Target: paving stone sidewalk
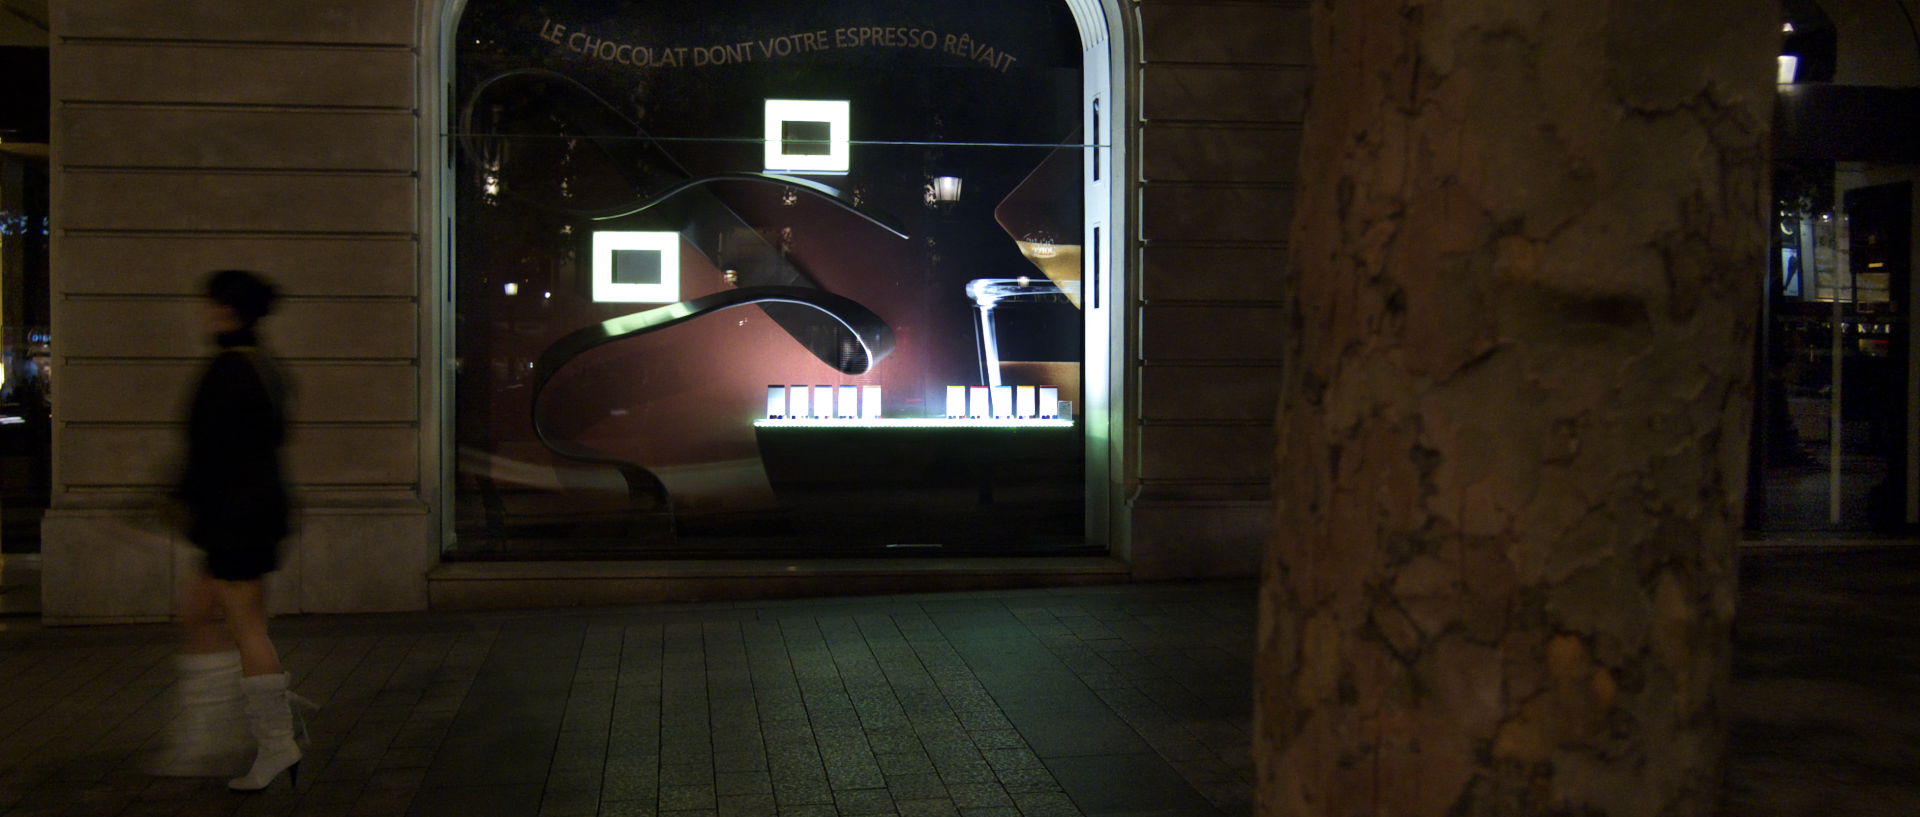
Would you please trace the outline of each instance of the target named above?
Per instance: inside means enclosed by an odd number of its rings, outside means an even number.
[[[0,630],[0,815],[419,815],[423,817],[570,815],[1109,817],[1246,816],[1252,794],[1248,736],[1255,587],[1235,582],[488,613],[288,618],[273,624],[298,691],[322,704],[297,791],[280,781],[265,794],[231,795],[218,780],[150,779],[136,764],[159,732],[172,675],[166,626]],[[1744,559],[1732,692],[1726,814],[1735,817],[1920,815],[1920,547],[1856,552],[1763,552]]]
[[[216,780],[150,778],[137,765],[161,731],[171,679],[171,631],[159,626],[0,632],[0,812],[9,815],[500,815],[1032,817],[1083,815],[1235,815],[1248,813],[1251,787],[1248,735],[1254,588],[1250,583],[1132,586],[490,613],[288,618],[274,621],[274,632],[298,692],[320,704],[296,791],[281,780],[265,794],[234,795]]]

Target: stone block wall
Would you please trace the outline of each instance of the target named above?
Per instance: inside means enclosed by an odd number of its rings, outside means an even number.
[[[1137,578],[1255,575],[1268,520],[1281,337],[1280,299],[1300,134],[1308,87],[1308,10],[1305,3],[1232,0],[1147,0],[1139,5],[1139,162],[1138,263],[1134,272],[1136,377],[1131,394],[1137,425],[1132,467],[1137,486],[1131,508],[1132,561]]]
[[[94,0],[53,4],[53,271],[56,372],[55,492],[44,534],[46,620],[54,623],[163,618],[193,555],[153,514],[178,459],[187,388],[209,346],[196,291],[210,269],[241,266],[269,272],[289,297],[262,329],[296,385],[291,469],[303,502],[302,520],[272,594],[279,613],[413,609],[427,605],[425,573],[438,561],[438,530],[429,522],[439,455],[434,372],[423,368],[438,317],[424,291],[422,157],[435,129],[422,121],[423,19],[438,19],[439,3],[410,0],[335,0],[330,3]],[[1253,575],[1267,522],[1280,335],[1278,294],[1307,79],[1307,11],[1304,3],[1245,0],[1154,0],[1126,6],[1137,18],[1132,88],[1143,123],[1132,141],[1138,173],[1132,325],[1125,370],[1133,414],[1125,429],[1129,530],[1118,532],[1138,578]]]
[[[422,493],[421,401],[415,20],[413,4],[388,0],[345,0],[323,4],[94,1],[52,5],[53,316],[55,328],[55,491],[45,530],[45,616],[52,623],[164,617],[194,555],[153,514],[177,467],[187,392],[210,345],[197,290],[210,270],[239,266],[266,271],[288,296],[262,333],[284,361],[294,392],[289,466],[305,507],[274,597],[279,612],[418,608],[425,604],[425,574],[434,553]]]

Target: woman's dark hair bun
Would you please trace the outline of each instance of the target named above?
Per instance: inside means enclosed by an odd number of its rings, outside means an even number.
[[[206,295],[215,302],[230,307],[238,317],[249,325],[271,313],[278,296],[276,288],[257,273],[238,269],[227,269],[214,272],[206,283]]]

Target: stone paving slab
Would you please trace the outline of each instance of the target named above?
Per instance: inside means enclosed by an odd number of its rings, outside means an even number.
[[[0,815],[255,815],[761,817],[1190,817],[1249,814],[1252,789],[1249,731],[1256,588],[1244,582],[1125,586],[528,611],[282,618],[273,627],[298,691],[323,705],[310,722],[314,743],[295,790],[283,780],[263,794],[233,795],[217,780],[150,778],[137,770],[166,718],[172,632],[159,626],[0,630]],[[1725,814],[1752,817],[1920,815],[1920,548],[1838,553],[1762,553],[1743,560]]]
[[[236,796],[216,780],[155,779],[137,771],[163,727],[170,684],[171,631],[158,625],[0,632],[0,815],[308,815],[759,817],[1029,817],[1247,814],[1252,788],[1248,751],[1253,585],[1241,582],[1026,590],[532,611],[283,618],[272,625],[296,690],[322,706],[308,723],[314,740],[295,789],[282,780],[265,793]]]

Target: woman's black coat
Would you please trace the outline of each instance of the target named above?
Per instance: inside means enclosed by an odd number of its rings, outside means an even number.
[[[189,414],[186,468],[178,492],[189,513],[188,539],[204,550],[229,552],[248,549],[272,549],[289,531],[289,499],[282,472],[280,450],[285,439],[284,388],[270,358],[256,348],[252,332],[244,331],[220,334],[221,352],[211,360],[194,394]]]

